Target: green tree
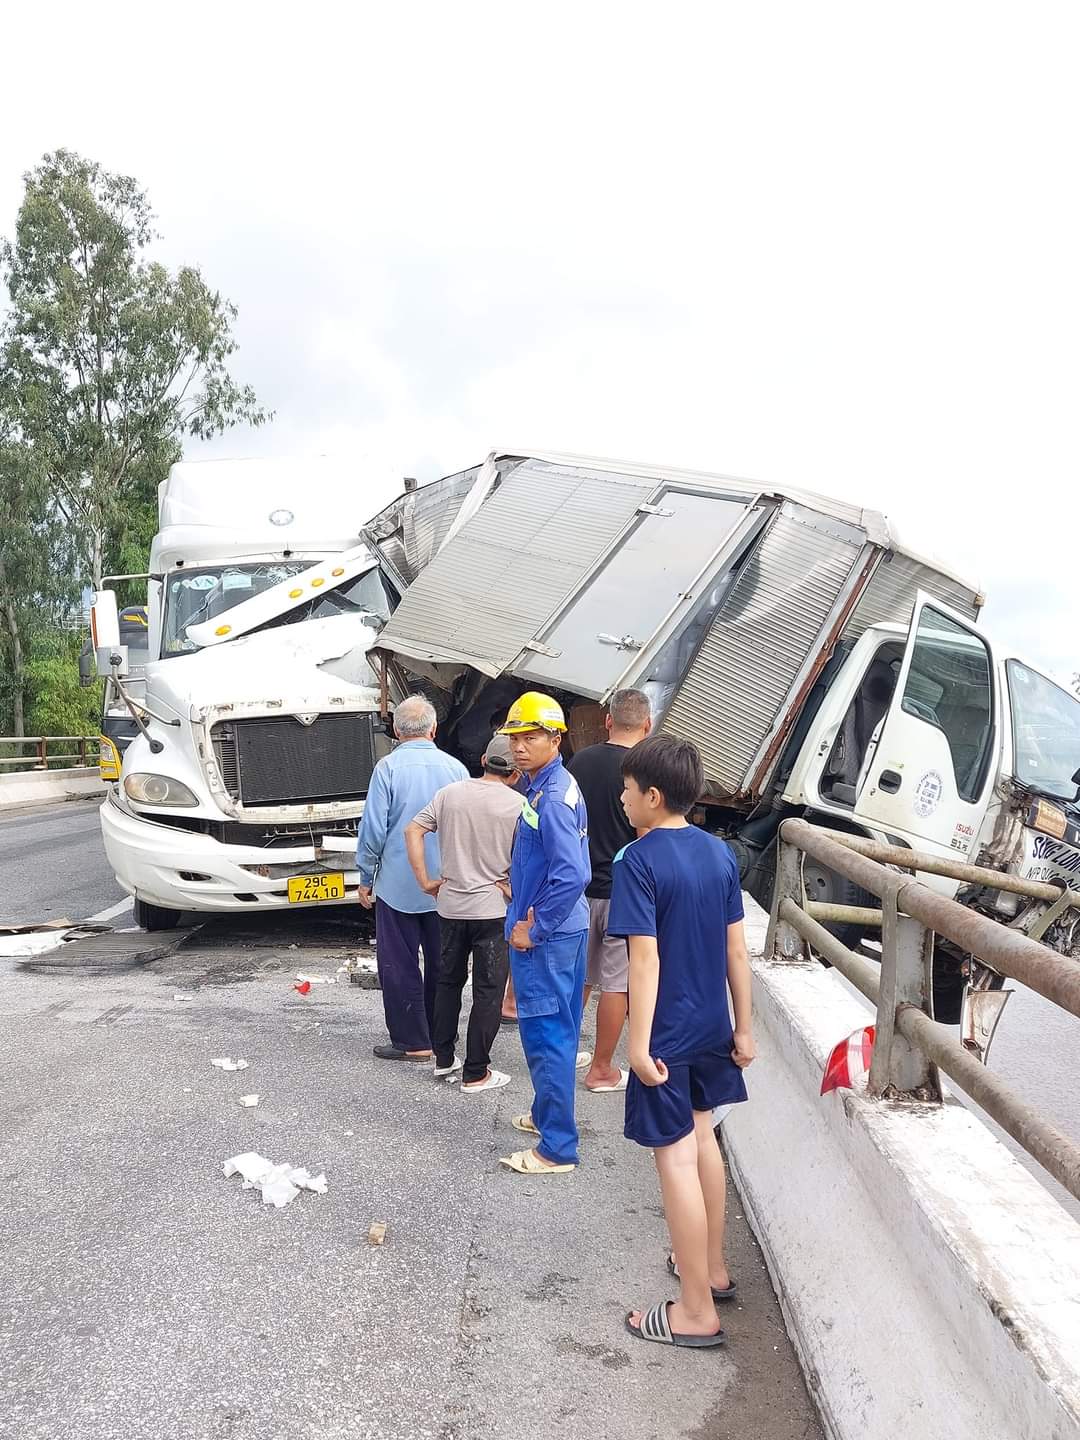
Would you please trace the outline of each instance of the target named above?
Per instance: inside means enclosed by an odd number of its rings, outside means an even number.
[[[58,150],[25,177],[26,187],[13,241],[0,247],[10,298],[2,349],[11,417],[19,439],[31,447],[47,478],[52,501],[74,532],[83,574],[99,589],[107,554],[129,554],[132,541],[142,543],[157,481],[178,455],[182,437],[209,438],[238,423],[262,424],[267,418],[250,387],[236,384],[228,370],[236,308],[208,286],[197,269],[183,266],[174,274],[145,255],[155,236],[148,198],[133,178],[111,173],[69,151]]]
[[[14,439],[4,419],[0,392],[0,733],[25,734],[28,671],[36,637],[56,626],[75,601],[74,567],[69,535],[50,499],[47,478],[31,447]]]

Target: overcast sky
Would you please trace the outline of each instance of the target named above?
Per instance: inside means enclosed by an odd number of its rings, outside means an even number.
[[[1074,4],[765,4],[451,4],[231,4],[65,6],[5,13],[0,92],[0,233],[11,233],[25,170],[60,145],[139,177],[159,217],[161,259],[194,263],[239,306],[237,371],[278,414],[274,424],[188,455],[357,452],[426,481],[480,460],[492,447],[533,447],[669,462],[821,490],[885,510],[917,549],[935,552],[985,586],[993,635],[1067,678],[1080,664],[1077,384],[1080,367],[1080,242],[1077,189],[1080,12]]]

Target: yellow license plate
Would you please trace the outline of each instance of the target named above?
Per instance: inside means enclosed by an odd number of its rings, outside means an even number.
[[[288,903],[301,903],[340,900],[345,899],[345,873],[326,873],[328,874],[300,876],[289,878],[287,882]]]

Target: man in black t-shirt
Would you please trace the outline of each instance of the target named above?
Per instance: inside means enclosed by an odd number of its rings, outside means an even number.
[[[646,737],[652,727],[648,697],[640,690],[625,689],[612,694],[606,719],[608,742],[584,748],[567,765],[582,791],[589,819],[589,847],[593,878],[586,891],[590,913],[586,1002],[591,989],[599,988],[596,1040],[592,1063],[584,1078],[585,1087],[594,1092],[624,1091],[629,1072],[614,1065],[613,1058],[627,1016],[628,954],[625,940],[607,937],[607,924],[612,882],[612,865],[615,855],[637,836],[627,820],[621,804],[623,785],[621,766],[627,751]]]

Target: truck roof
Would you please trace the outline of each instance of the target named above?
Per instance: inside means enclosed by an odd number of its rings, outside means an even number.
[[[204,543],[215,554],[290,550],[296,553],[334,551],[356,546],[364,520],[401,489],[401,478],[386,465],[369,464],[360,458],[321,455],[286,457],[184,461],[173,465],[158,490],[159,532],[154,543],[155,558],[166,563],[199,551]]]

